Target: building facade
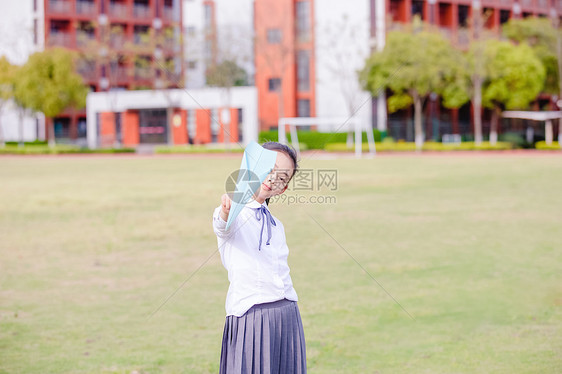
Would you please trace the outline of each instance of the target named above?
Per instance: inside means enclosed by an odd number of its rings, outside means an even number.
[[[191,89],[204,87],[206,84],[206,72],[208,67],[217,63],[217,34],[216,11],[216,3],[212,0],[191,0],[184,3],[184,36],[186,62],[185,79],[186,87]]]
[[[562,0],[351,0],[346,2],[327,0],[256,0],[254,13],[256,38],[256,84],[259,100],[259,121],[261,130],[276,129],[278,117],[358,117],[360,121],[384,131],[394,138],[414,141],[413,108],[388,114],[384,98],[387,93],[381,92],[382,100],[373,100],[358,86],[357,71],[361,69],[369,54],[384,47],[386,33],[412,21],[415,16],[432,25],[461,49],[467,47],[474,33],[473,21],[478,11],[482,20],[482,32],[501,36],[501,26],[510,19],[534,16],[559,19],[562,14]],[[444,134],[461,134],[467,139],[472,138],[474,113],[470,103],[456,110],[444,109],[439,97],[434,95],[424,106],[425,139],[441,140]],[[527,126],[536,126],[540,133],[540,126],[522,121],[503,119],[500,131],[525,132]],[[547,106],[557,110],[550,97],[542,95],[533,105],[536,111]],[[484,135],[489,131],[491,114],[483,108],[482,119]]]
[[[182,22],[182,0],[33,0],[33,39],[37,50],[53,47],[62,47],[75,51],[79,56],[77,69],[92,92],[136,89],[160,89],[183,86],[183,56],[181,40]],[[68,111],[51,120],[57,141],[85,142],[87,131],[85,111]],[[47,138],[50,126],[47,126]]]
[[[259,95],[259,121],[261,130],[277,129],[279,117],[302,117],[343,118],[356,117],[364,124],[371,124],[371,102],[369,94],[360,89],[356,72],[361,69],[370,52],[370,33],[369,2],[365,0],[344,2],[336,0],[255,0],[255,55],[256,77],[255,82]],[[326,128],[319,126],[311,126],[317,130],[346,131],[345,124],[335,125]]]
[[[221,90],[214,88],[192,89],[188,95],[184,89],[158,90],[144,90],[90,93],[87,98],[88,144],[89,148],[112,147],[135,147],[145,145],[177,145],[218,143],[229,144],[246,144],[251,141],[257,141],[257,99],[255,87],[236,87],[231,90],[230,106],[221,106]]]
[[[468,45],[473,33],[472,21],[477,11],[481,12],[484,30],[500,35],[502,24],[511,18],[534,16],[559,19],[562,12],[562,0],[425,0],[260,0],[32,0],[31,6],[33,50],[39,50],[53,46],[62,46],[76,51],[81,57],[78,69],[93,92],[108,91],[108,97],[121,90],[175,87],[185,88],[187,93],[206,86],[208,68],[227,60],[233,61],[247,71],[249,84],[254,84],[257,91],[257,131],[276,129],[280,117],[354,118],[366,126],[377,127],[397,139],[413,140],[412,108],[387,115],[385,100],[373,100],[359,86],[357,75],[369,54],[384,47],[386,32],[409,22],[417,15],[461,47]],[[456,110],[445,109],[436,95],[426,102],[424,110],[425,137],[440,140],[444,134],[461,134],[469,138],[473,132],[473,110],[470,103]],[[88,129],[85,112],[68,112],[53,120],[57,140],[85,141]],[[220,108],[232,108],[228,89],[218,88],[217,102],[204,109],[209,113]],[[219,140],[219,129],[209,121],[209,129],[199,131],[210,135],[197,138],[193,133],[185,142],[214,142]],[[114,138],[102,144],[126,144],[118,130],[125,117],[115,111]],[[500,131],[510,130],[523,131],[526,124],[518,120],[503,120]],[[170,111],[162,112],[163,108],[154,108],[157,112],[139,119],[172,121]],[[551,97],[543,96],[533,106],[537,110],[554,105]],[[158,143],[174,144],[171,137],[147,137]],[[483,133],[487,133],[489,126],[489,113],[483,109]],[[325,130],[347,131],[337,125]],[[30,128],[41,127],[32,121]],[[49,134],[36,130],[37,136]],[[172,101],[169,107],[178,108]]]
[[[314,1],[278,0],[256,0],[254,4],[255,50],[255,82],[258,92],[260,130],[267,130],[276,128],[278,119],[282,117],[309,117],[316,116],[315,87],[314,20]]]
[[[512,18],[541,17],[552,19],[554,23],[559,21],[562,14],[562,0],[449,0],[445,1],[393,0],[383,0],[385,8],[385,30],[391,30],[411,21],[416,15],[425,22],[436,27],[444,35],[460,48],[467,48],[471,39],[475,37],[475,17],[479,15],[481,22],[480,35],[486,33],[500,37],[502,25]],[[426,102],[424,108],[424,126],[425,138],[440,141],[445,134],[459,134],[466,140],[471,140],[474,135],[474,112],[471,102],[460,108],[451,110],[442,106],[440,98],[434,95]],[[414,137],[413,108],[388,114],[388,134],[394,138],[412,141]],[[513,119],[502,119],[499,124],[498,133],[507,132],[514,132],[522,135],[533,131],[539,138],[544,137],[544,129],[539,123]],[[558,110],[554,99],[547,95],[541,95],[532,105],[533,110],[549,109]],[[491,111],[483,108],[481,114],[483,135],[489,134],[491,123]],[[376,25],[373,13],[371,29],[374,37]],[[371,0],[371,8],[375,7],[378,0]]]

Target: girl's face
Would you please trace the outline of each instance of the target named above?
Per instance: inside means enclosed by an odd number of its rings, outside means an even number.
[[[283,152],[277,152],[277,157],[275,165],[272,171],[261,185],[259,190],[256,193],[256,200],[262,204],[266,199],[283,193],[287,189],[289,181],[293,173],[293,163],[291,158]]]

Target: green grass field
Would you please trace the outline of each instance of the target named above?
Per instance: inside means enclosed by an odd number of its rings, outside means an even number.
[[[289,261],[305,328],[309,373],[562,373],[562,157],[558,155],[507,155],[382,156],[376,159],[302,160],[304,169],[337,169],[338,190],[307,193],[336,196],[336,204],[275,204],[270,209],[284,224],[291,253]],[[0,373],[217,373],[228,283],[211,226],[211,214],[219,202],[227,175],[238,167],[241,155],[228,157],[25,157],[0,158]],[[412,317],[407,314],[345,251],[349,252]],[[324,229],[345,248],[340,248]],[[160,306],[179,287],[174,296]]]

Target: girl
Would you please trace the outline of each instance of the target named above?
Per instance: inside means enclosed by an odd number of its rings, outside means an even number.
[[[298,298],[292,283],[287,262],[288,252],[283,224],[270,213],[268,206],[270,198],[285,192],[289,182],[298,168],[296,152],[287,146],[274,142],[269,142],[262,145],[267,149],[277,151],[277,155],[275,167],[254,195],[254,200],[246,204],[229,228],[225,230],[231,205],[231,201],[226,193],[222,197],[221,205],[215,209],[213,217],[213,229],[217,236],[222,263],[227,270],[230,284],[226,300],[226,318],[222,341],[220,368],[220,374],[306,374],[306,351],[303,327],[297,303]]]

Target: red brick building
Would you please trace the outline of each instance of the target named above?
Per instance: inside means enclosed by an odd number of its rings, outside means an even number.
[[[34,24],[34,42],[39,49],[60,46],[76,51],[79,55],[78,70],[93,92],[145,88],[181,87],[183,77],[181,32],[182,28],[182,0],[33,0]],[[53,120],[55,134],[58,140],[75,141],[86,138],[86,120],[85,111],[76,112],[68,111]]]
[[[260,131],[277,128],[278,117],[316,117],[314,35],[314,0],[256,0],[254,12],[255,42],[255,82],[258,92],[258,121]]]

